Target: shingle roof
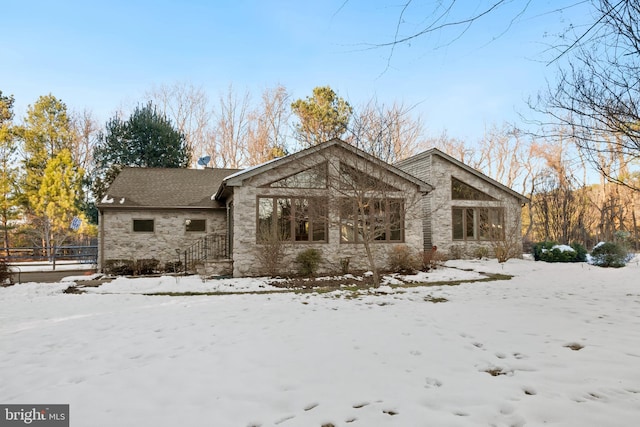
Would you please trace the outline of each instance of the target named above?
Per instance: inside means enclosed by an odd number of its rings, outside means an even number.
[[[216,201],[211,199],[225,177],[238,171],[237,169],[214,169],[152,168],[126,167],[121,171],[108,189],[106,194],[97,204],[99,208],[118,208],[135,207],[158,208],[194,208],[203,207],[208,208],[222,206]]]

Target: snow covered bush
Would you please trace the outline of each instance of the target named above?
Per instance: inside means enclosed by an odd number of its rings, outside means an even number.
[[[593,248],[591,255],[591,264],[602,267],[610,267],[617,268],[625,266],[632,257],[628,252],[625,246],[621,244],[610,242],[601,242]]]
[[[534,260],[538,261],[553,262],[582,262],[586,261],[587,250],[583,246],[577,243],[569,245],[561,245],[551,241],[546,241],[534,244],[533,251]]]
[[[393,272],[407,274],[413,274],[422,267],[419,258],[415,255],[407,245],[395,245],[389,250],[388,257],[388,269]]]
[[[307,276],[311,276],[315,274],[321,261],[322,255],[320,250],[312,248],[310,248],[301,252],[300,251],[296,257],[297,262],[300,266],[300,274]]]

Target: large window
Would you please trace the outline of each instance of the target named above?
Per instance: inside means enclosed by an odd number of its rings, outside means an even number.
[[[357,199],[343,198],[340,202],[341,242],[359,242],[368,241],[391,242],[403,242],[403,222],[404,215],[403,199],[379,199],[369,200],[364,203],[358,203]]]
[[[451,196],[453,200],[495,200],[494,198],[483,192],[453,177],[451,179]]]
[[[257,234],[258,242],[270,239],[276,239],[294,242],[327,242],[327,221],[326,217],[327,203],[326,198],[318,197],[312,198],[292,197],[259,197],[258,202]]]
[[[504,214],[502,208],[481,208],[477,207],[473,208],[469,207],[463,208],[455,207],[452,209],[453,231],[453,240],[500,240],[504,238]]]
[[[327,188],[327,164],[326,162],[271,183],[269,186],[277,188]]]
[[[154,232],[154,220],[152,219],[134,219],[133,222],[133,231],[136,232]]]

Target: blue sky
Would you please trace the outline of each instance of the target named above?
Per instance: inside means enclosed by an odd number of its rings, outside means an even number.
[[[589,20],[585,4],[560,12],[549,13],[562,5],[582,2],[537,0],[519,17],[524,0],[516,0],[471,27],[463,36],[451,43],[453,33],[439,32],[397,47],[391,56],[389,48],[369,49],[367,45],[392,40],[403,0],[253,1],[167,1],[161,0],[63,1],[4,0],[2,10],[3,37],[0,41],[0,90],[15,97],[18,117],[40,96],[50,93],[63,100],[71,110],[90,109],[102,124],[119,108],[130,108],[144,99],[144,92],[156,85],[186,82],[203,87],[212,101],[231,84],[239,91],[248,90],[256,98],[264,88],[282,83],[295,99],[309,96],[314,86],[329,85],[355,106],[375,96],[387,104],[396,101],[415,106],[430,136],[446,133],[473,143],[481,137],[485,127],[518,119],[518,112],[527,113],[525,98],[535,95],[556,72],[556,66],[546,66],[546,44],[569,23]],[[416,1],[405,17],[406,32],[421,26],[436,1]],[[479,7],[486,1],[466,0],[457,2],[464,13]]]

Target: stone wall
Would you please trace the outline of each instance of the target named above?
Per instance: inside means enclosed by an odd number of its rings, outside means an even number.
[[[425,237],[425,249],[433,245],[438,246],[438,252],[471,257],[475,255],[479,247],[485,247],[492,257],[493,251],[492,243],[487,241],[453,240],[452,219],[452,207],[498,207],[504,209],[506,232],[511,234],[507,237],[517,240],[520,254],[522,250],[521,227],[521,208],[519,199],[501,188],[475,175],[453,163],[437,155],[425,153],[400,163],[398,167],[434,186],[434,190],[425,197],[424,208],[424,215],[431,226],[425,228],[430,232]],[[451,200],[451,180],[452,176],[495,198],[495,201],[461,200]]]
[[[206,234],[227,232],[226,219],[226,208],[209,210],[197,209],[149,210],[105,209],[100,216],[100,229],[107,229],[108,233],[100,233],[99,248],[99,268],[103,268],[105,260],[112,259],[126,259],[131,260],[153,258],[159,260],[161,266],[168,261],[177,261],[176,249],[183,250]],[[154,232],[133,232],[133,219],[154,219]],[[188,219],[206,219],[206,230],[202,232],[187,232],[185,224]]]
[[[354,154],[345,151],[338,153],[324,153],[302,162],[292,162],[281,167],[255,176],[234,189],[233,200],[234,224],[233,243],[234,277],[266,275],[266,271],[259,261],[257,253],[265,250],[265,246],[258,243],[256,237],[257,211],[257,200],[258,196],[306,197],[319,196],[328,197],[328,241],[322,243],[300,242],[284,243],[285,254],[281,263],[283,275],[294,274],[299,270],[295,260],[298,253],[309,248],[321,250],[323,260],[319,268],[319,273],[341,273],[343,260],[348,259],[350,271],[367,271],[369,266],[363,244],[341,242],[337,198],[345,196],[339,194],[336,188],[329,185],[327,189],[270,188],[267,184],[323,162],[329,162],[328,168],[330,179],[335,179],[339,169],[338,160],[345,161]],[[416,186],[394,175],[387,177],[392,184],[406,192],[397,192],[396,197],[405,198],[405,217],[404,244],[408,246],[416,253],[422,249],[423,235],[422,228],[421,199]],[[387,266],[387,254],[397,243],[376,242],[371,244],[377,265],[383,267]]]

